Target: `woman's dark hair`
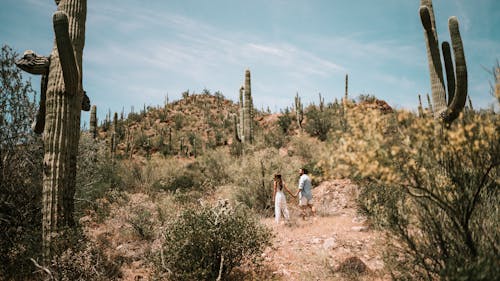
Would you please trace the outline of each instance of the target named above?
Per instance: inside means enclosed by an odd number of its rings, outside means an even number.
[[[281,174],[275,174],[274,176],[274,180],[277,181],[277,182],[281,191],[283,184],[283,183]]]
[[[308,174],[308,170],[305,168],[301,168],[303,172],[303,174]]]

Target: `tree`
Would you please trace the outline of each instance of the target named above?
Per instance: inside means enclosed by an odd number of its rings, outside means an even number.
[[[31,274],[33,270],[29,261],[29,257],[36,257],[40,251],[41,229],[41,213],[42,165],[43,153],[41,140],[32,133],[30,123],[35,114],[35,101],[30,99],[35,93],[30,82],[23,79],[20,69],[16,68],[15,61],[18,54],[5,44],[1,49],[0,58],[0,265],[0,279],[10,279],[14,274],[18,276]]]

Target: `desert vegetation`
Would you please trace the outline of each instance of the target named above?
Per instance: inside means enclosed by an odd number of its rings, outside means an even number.
[[[200,93],[185,91],[180,99],[131,111],[126,115],[91,105],[82,87],[81,72],[86,6],[75,0],[63,0],[53,19],[56,41],[50,59],[27,51],[22,57],[7,45],[2,46],[0,76],[0,280],[286,280],[266,257],[266,250],[273,249],[274,230],[263,222],[273,215],[272,176],[279,171],[294,192],[298,167],[310,170],[314,187],[332,180],[348,180],[358,187],[348,190],[356,200],[356,213],[367,218],[368,226],[385,237],[381,249],[384,265],[378,272],[371,272],[359,257],[350,257],[335,268],[326,260],[323,270],[302,278],[323,278],[327,280],[368,280],[372,278],[403,280],[493,280],[499,276],[500,207],[500,120],[496,111],[467,107],[467,70],[457,18],[450,19],[450,32],[454,54],[452,59],[449,43],[443,44],[443,68],[437,37],[432,1],[422,0],[420,11],[427,47],[432,93],[426,108],[415,94],[417,112],[396,108],[372,95],[351,96],[348,91],[348,75],[345,79],[345,96],[340,100],[319,94],[317,101],[304,102],[298,92],[289,98],[294,107],[281,109],[276,114],[253,107],[250,70],[245,69],[237,103],[206,88]],[[43,77],[39,97],[20,69]],[[91,111],[88,129],[79,129],[81,109]],[[499,70],[497,66],[492,94],[500,98]],[[329,210],[319,209],[319,217],[333,216]],[[98,111],[108,111],[104,120],[98,120]]]

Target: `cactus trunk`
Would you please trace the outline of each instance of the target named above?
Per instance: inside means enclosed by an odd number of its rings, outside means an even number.
[[[94,104],[91,108],[90,119],[90,132],[92,136],[93,140],[97,138],[97,122],[96,107]]]
[[[244,121],[243,119],[244,127],[244,138],[245,142],[252,143],[253,139],[252,116],[253,114],[251,90],[251,85],[250,72],[248,69],[245,71],[244,102]]]
[[[345,89],[344,104],[346,104],[348,100],[348,74],[346,74],[345,79]]]
[[[81,73],[84,42],[86,11],[86,0],[64,0],[59,3],[58,10],[53,17],[53,21],[56,39],[56,43],[52,51],[50,63],[46,96],[46,110],[44,142],[45,153],[44,158],[43,203],[43,254],[46,261],[54,252],[54,248],[57,237],[65,227],[73,227],[75,223],[73,215],[74,207],[74,197],[76,181],[76,164],[80,131],[80,114],[83,94]]]
[[[239,122],[237,128],[237,139],[244,143],[253,143],[253,132],[254,128],[253,119],[254,116],[253,101],[251,94],[250,71],[247,69],[245,72],[245,81],[244,86],[240,87],[239,98]]]
[[[500,67],[497,67],[496,70],[496,82],[495,91],[495,95],[497,98],[499,105],[500,103]]]

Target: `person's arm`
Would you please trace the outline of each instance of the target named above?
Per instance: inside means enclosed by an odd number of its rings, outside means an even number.
[[[299,188],[295,196],[299,196],[298,195],[301,191],[302,190],[303,190],[305,182],[304,179],[305,178],[301,176],[299,180],[299,184],[298,188]]]
[[[287,187],[287,186],[283,180],[283,185],[285,189],[290,195],[290,196],[295,197],[297,196],[293,194]]]

